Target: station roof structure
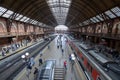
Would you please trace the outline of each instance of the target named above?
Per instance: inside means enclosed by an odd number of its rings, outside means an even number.
[[[21,21],[28,23],[29,23],[41,26],[42,25],[49,27],[54,27],[60,24],[61,25],[65,25],[69,27],[73,27],[87,25],[91,23],[94,23],[106,20],[106,19],[110,19],[118,17],[120,17],[120,0],[0,0],[0,16]]]

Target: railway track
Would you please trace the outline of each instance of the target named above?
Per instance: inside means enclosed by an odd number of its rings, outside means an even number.
[[[1,66],[3,67],[0,67],[0,80],[13,80],[14,77],[24,68],[25,68],[26,64],[24,63],[23,62],[21,58],[21,55],[25,53],[25,52],[29,52],[30,53],[30,57],[36,57],[41,50],[48,44],[51,42],[49,41],[45,41],[37,45],[33,48],[34,47],[29,48],[28,50],[24,52],[24,51],[18,56],[12,59],[8,62]]]

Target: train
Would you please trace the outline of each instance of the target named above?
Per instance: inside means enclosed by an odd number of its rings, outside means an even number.
[[[119,64],[116,62],[112,60],[102,56],[99,52],[96,52],[94,47],[91,47],[87,45],[79,40],[73,38],[71,39],[70,37],[66,37],[68,38],[68,43],[71,48],[76,56],[85,73],[86,73],[86,76],[88,76],[88,80],[120,80],[120,64]]]

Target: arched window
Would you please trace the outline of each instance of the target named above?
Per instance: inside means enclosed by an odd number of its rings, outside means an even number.
[[[107,25],[105,23],[102,28],[102,33],[107,33],[108,31]]]
[[[17,28],[15,24],[13,23],[12,22],[11,31],[12,32],[17,32]]]
[[[7,32],[6,27],[3,22],[0,22],[0,34],[3,35]]]

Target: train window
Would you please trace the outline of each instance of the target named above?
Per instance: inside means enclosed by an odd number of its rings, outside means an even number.
[[[90,71],[92,74],[92,67],[90,67]]]
[[[88,63],[87,62],[87,67],[92,74],[92,70],[93,70],[91,65]]]
[[[81,57],[82,61],[84,61],[84,59],[85,58]]]
[[[88,62],[87,64],[87,68],[89,68],[90,64]]]
[[[101,80],[101,78],[99,77],[97,77],[97,80]]]

